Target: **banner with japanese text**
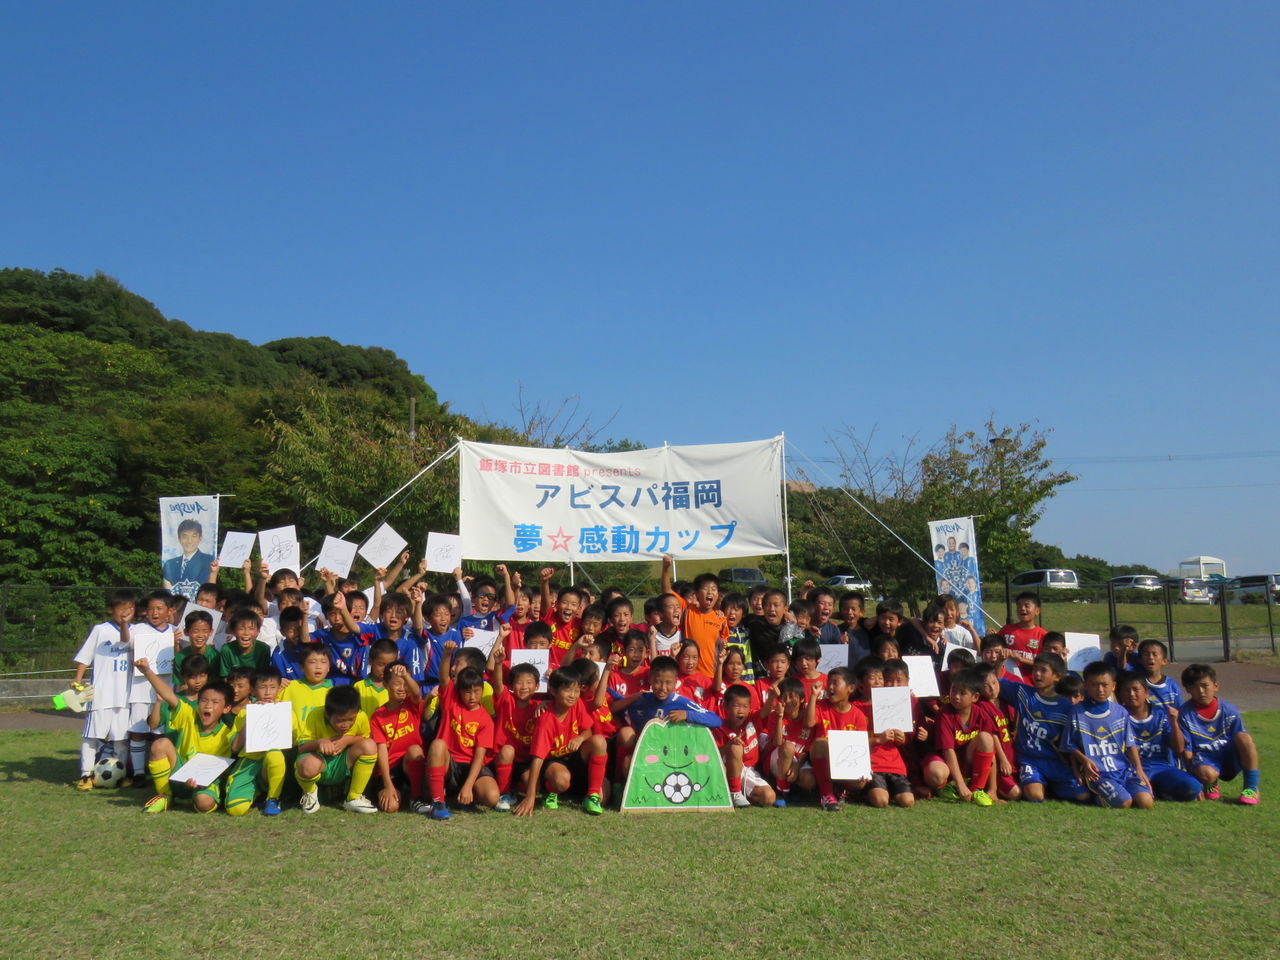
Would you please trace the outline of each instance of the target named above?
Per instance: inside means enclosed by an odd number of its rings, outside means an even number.
[[[733,558],[785,552],[785,531],[782,516],[781,484],[783,437],[763,441],[695,446],[677,446],[613,453],[506,446],[459,441],[461,554],[467,559],[580,562],[655,560],[670,552],[679,559]]]
[[[938,593],[954,595],[960,607],[960,619],[982,627],[982,595],[975,527],[972,516],[928,522],[931,549]]]

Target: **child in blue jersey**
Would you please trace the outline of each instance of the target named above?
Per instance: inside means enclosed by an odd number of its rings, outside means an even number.
[[[1134,626],[1120,625],[1111,628],[1109,632],[1110,649],[1103,656],[1103,661],[1112,667],[1117,676],[1126,670],[1140,667],[1137,650],[1140,636]]]
[[[446,642],[452,641],[458,648],[462,648],[465,642],[459,629],[452,625],[452,606],[448,597],[437,594],[426,598],[420,607],[424,621],[422,632],[424,665],[423,671],[426,685],[423,690],[423,701],[429,700],[440,681],[440,668]]]
[[[1100,805],[1118,808],[1150,809],[1154,802],[1153,792],[1143,770],[1128,711],[1110,699],[1115,689],[1115,670],[1103,660],[1088,664],[1084,672],[1085,699],[1073,708],[1069,725],[1063,731],[1062,748],[1071,753],[1088,788]]]
[[[625,711],[626,725],[619,730],[617,737],[617,766],[619,779],[624,779],[631,760],[631,751],[642,729],[650,720],[664,718],[669,722],[688,722],[710,727],[720,727],[722,722],[718,714],[703,707],[694,701],[677,693],[680,683],[679,669],[675,658],[663,655],[655,658],[650,665],[649,680],[650,689],[637,696]]]
[[[363,635],[358,623],[347,608],[347,599],[341,592],[325,597],[321,603],[321,609],[329,625],[324,629],[312,631],[311,640],[325,644],[330,652],[333,664],[331,675],[335,685],[353,685],[368,673],[366,658],[371,638]]]
[[[1057,747],[1069,724],[1073,706],[1070,700],[1057,694],[1055,688],[1066,672],[1066,663],[1058,654],[1041,652],[1033,659],[1030,685],[1014,680],[1000,679],[1000,699],[1017,710],[1017,720],[1014,747],[1017,772],[1022,798],[1031,802],[1043,802],[1048,792],[1059,799],[1086,802],[1090,795]]]
[[[514,595],[505,565],[499,564],[496,571],[504,578],[503,596],[500,604],[498,598],[499,589],[493,578],[483,577],[473,582],[470,595],[461,576],[461,568],[454,570],[462,605],[462,614],[457,622],[457,627],[462,633],[463,641],[470,640],[473,631],[497,631],[502,623],[509,621],[514,611]]]
[[[424,657],[417,630],[411,620],[416,620],[417,607],[407,594],[393,592],[384,597],[379,607],[379,622],[372,631],[368,631],[371,640],[386,639],[395,641],[398,651],[398,658],[405,663],[412,678],[420,685],[424,682]],[[352,628],[352,623],[347,623],[348,630]],[[362,669],[367,672],[367,662]]]
[[[1198,779],[1180,768],[1178,758],[1182,751],[1183,741],[1177,724],[1161,704],[1149,701],[1147,683],[1141,673],[1127,670],[1117,680],[1116,699],[1129,713],[1134,736],[1145,774],[1155,793],[1162,799],[1178,801],[1193,801],[1199,798],[1201,787]]]
[[[1257,749],[1236,706],[1218,698],[1220,687],[1213,668],[1206,664],[1192,664],[1183,671],[1181,681],[1188,697],[1177,718],[1186,742],[1182,755],[1189,771],[1202,782],[1205,799],[1216,800],[1220,797],[1219,780],[1231,781],[1238,773],[1243,773],[1243,788],[1238,800],[1241,804],[1256,805],[1259,801],[1259,774]]]
[[[1175,679],[1165,676],[1163,671],[1168,662],[1167,648],[1163,642],[1155,639],[1148,639],[1140,643],[1138,649],[1138,658],[1150,699],[1164,708],[1175,722],[1184,697],[1182,689]]]
[[[302,654],[312,639],[308,631],[305,614],[300,607],[291,607],[281,611],[279,622],[281,640],[271,655],[271,665],[280,672],[283,679],[292,680],[301,679],[303,674],[301,662]]]

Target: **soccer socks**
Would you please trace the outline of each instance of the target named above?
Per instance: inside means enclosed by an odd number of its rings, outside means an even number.
[[[360,755],[353,766],[347,796],[348,800],[355,799],[363,794],[373,773],[377,755]]]
[[[834,795],[830,769],[829,756],[811,756],[811,763],[817,784],[819,797],[829,797]]]
[[[742,776],[736,777],[728,777],[729,788],[731,792],[742,792]]]
[[[995,759],[995,753],[975,750],[972,761],[972,774],[968,783],[970,790],[986,790],[991,769]]]
[[[513,775],[513,763],[508,763],[504,764],[500,763],[495,765],[496,780],[499,792],[502,796],[508,794],[511,780]]]
[[[317,792],[320,774],[313,777],[304,777],[295,766],[295,778],[301,789],[304,794],[313,794]]]
[[[169,780],[173,768],[169,760],[164,758],[147,762],[147,771],[151,778],[157,795],[166,797],[171,795]]]
[[[445,789],[444,784],[447,770],[447,766],[432,767],[427,768],[428,799],[434,802],[445,802]]]
[[[271,750],[266,753],[263,759],[263,765],[265,772],[267,784],[267,798],[279,800],[282,792],[286,769],[284,754],[278,750]]]
[[[1256,769],[1252,770],[1243,770],[1243,789],[1251,789],[1255,791],[1259,789],[1259,771]]]
[[[607,754],[589,756],[587,763],[587,794],[598,796],[602,794],[603,785],[608,759]]]
[[[80,753],[81,776],[92,776],[98,752],[104,741],[96,738],[83,738]]]
[[[405,759],[404,768],[409,782],[411,799],[416,800],[421,799],[426,767],[425,756],[415,761]]]
[[[137,740],[129,739],[129,760],[131,776],[141,776],[143,770],[147,768],[148,741],[144,740]]]

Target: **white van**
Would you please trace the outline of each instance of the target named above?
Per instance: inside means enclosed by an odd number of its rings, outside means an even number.
[[[1080,585],[1075,571],[1067,569],[1044,569],[1019,573],[1010,580],[1012,587],[1020,589],[1036,588],[1047,589],[1078,589]]]

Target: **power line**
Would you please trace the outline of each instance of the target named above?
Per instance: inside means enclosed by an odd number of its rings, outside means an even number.
[[[1065,493],[1133,492],[1224,489],[1231,489],[1273,487],[1280,486],[1280,482],[1264,482],[1262,483],[1191,485],[1179,486],[1122,487],[1104,488],[1079,488],[1068,485],[1061,488],[1057,491],[1058,495]]]

